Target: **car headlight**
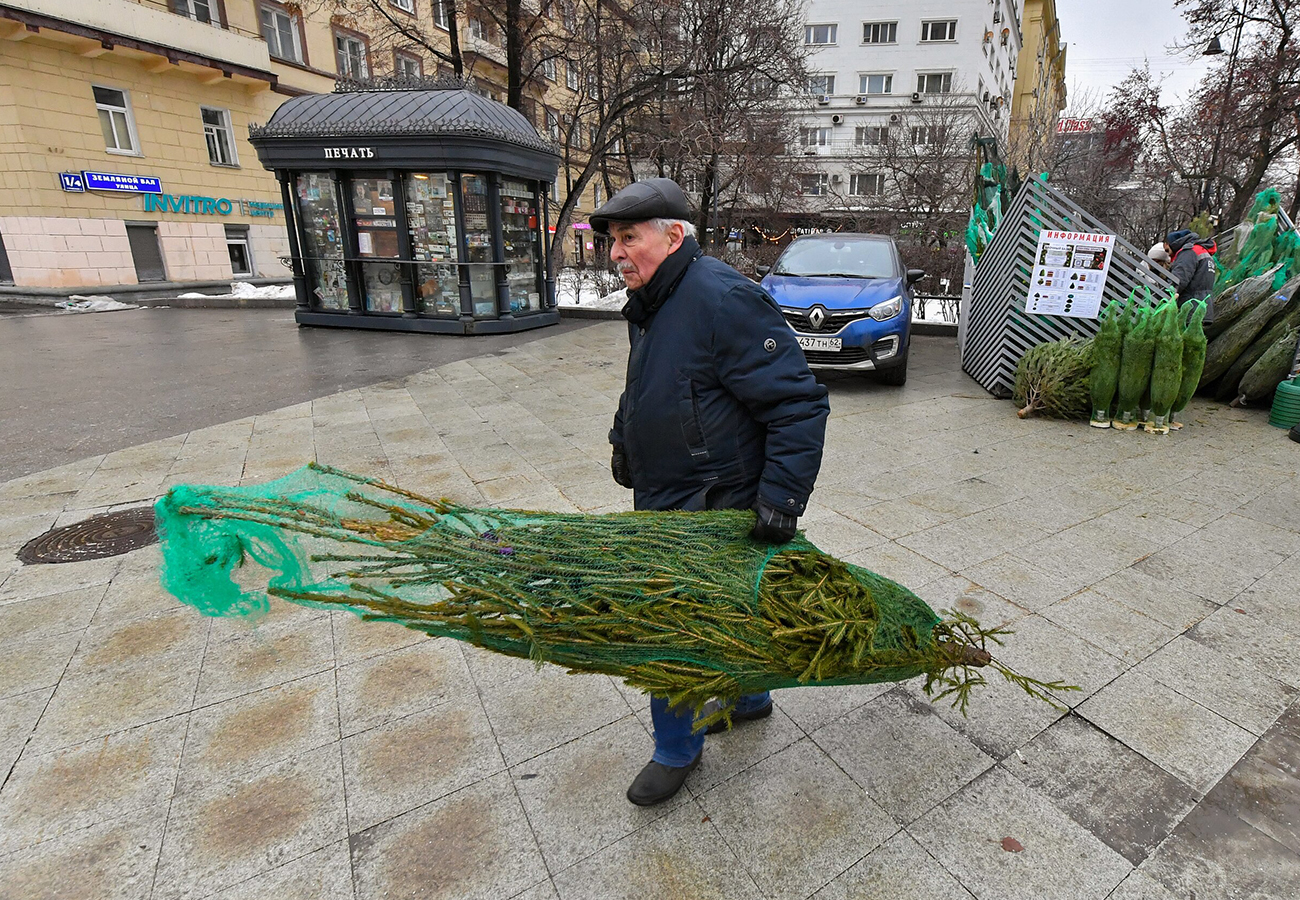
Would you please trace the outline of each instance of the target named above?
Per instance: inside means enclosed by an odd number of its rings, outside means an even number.
[[[891,318],[899,314],[902,309],[902,296],[896,296],[891,299],[873,306],[869,311],[869,315],[874,319],[878,321],[883,321]]]

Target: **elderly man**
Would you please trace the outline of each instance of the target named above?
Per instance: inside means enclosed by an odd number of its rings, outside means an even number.
[[[753,509],[757,513],[751,539],[779,546],[793,538],[820,466],[828,406],[825,388],[816,382],[777,305],[759,286],[719,260],[704,256],[694,237],[685,196],[673,180],[655,177],[626,187],[590,216],[592,228],[612,238],[610,254],[629,290],[623,314],[629,323],[630,349],[626,382],[610,434],[613,479],[634,491],[634,505],[639,510]],[[701,757],[705,735],[696,731],[691,710],[671,708],[664,697],[650,698],[656,751],[627,791],[630,802],[650,806],[674,796]],[[731,720],[744,722],[770,716],[772,701],[767,693],[741,698]]]

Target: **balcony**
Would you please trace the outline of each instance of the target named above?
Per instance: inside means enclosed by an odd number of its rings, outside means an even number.
[[[186,71],[231,78],[246,82],[275,83],[266,44],[259,34],[198,21],[173,12],[166,0],[8,0],[0,0],[0,24],[6,25],[10,41],[37,33],[56,41],[75,43],[77,51],[89,57],[116,51],[141,58],[148,71],[162,71],[176,66]]]

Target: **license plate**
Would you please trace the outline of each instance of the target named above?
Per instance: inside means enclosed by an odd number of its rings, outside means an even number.
[[[801,348],[805,350],[818,351],[830,351],[837,352],[842,349],[842,339],[837,337],[822,337],[798,336],[797,340]]]

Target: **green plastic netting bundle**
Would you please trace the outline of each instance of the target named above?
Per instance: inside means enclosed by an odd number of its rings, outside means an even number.
[[[508,655],[564,666],[574,672],[604,673],[698,711],[715,696],[723,708],[699,727],[728,714],[738,696],[776,688],[898,681],[924,675],[926,692],[965,708],[970,688],[985,682],[976,668],[987,665],[1034,696],[1053,702],[1045,692],[1071,688],[1022,676],[991,657],[986,647],[1008,633],[955,612],[943,620],[914,594],[892,581],[823,553],[801,536],[777,549],[748,539],[754,514],[742,511],[617,513],[594,515],[471,508],[419,496],[380,481],[313,464],[287,477],[262,485],[238,488],[183,486],[174,488],[155,505],[163,556],[162,583],[171,593],[208,616],[256,616],[268,610],[268,596],[307,606],[348,610],[368,620],[394,622],[427,634],[450,637]]]

